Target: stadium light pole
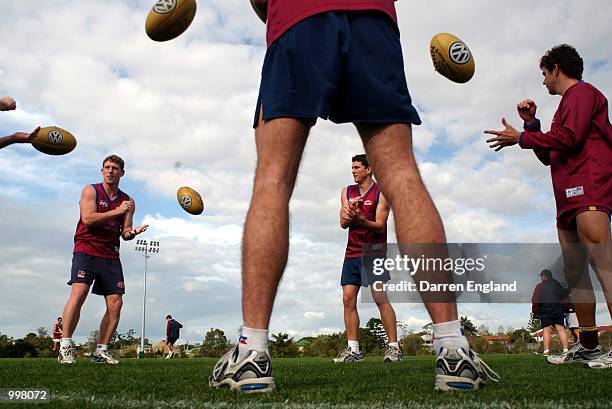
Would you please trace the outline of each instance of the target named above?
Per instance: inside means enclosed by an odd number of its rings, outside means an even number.
[[[142,317],[141,338],[140,350],[138,355],[138,359],[144,359],[144,351],[145,331],[146,309],[146,284],[148,264],[148,259],[150,258],[150,254],[159,253],[159,241],[148,241],[144,239],[137,240],[135,250],[143,254],[144,256],[144,268],[143,291]]]

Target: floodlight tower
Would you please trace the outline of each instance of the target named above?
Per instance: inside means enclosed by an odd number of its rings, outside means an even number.
[[[138,359],[144,359],[144,349],[145,331],[146,309],[146,286],[148,263],[148,259],[150,258],[150,254],[159,253],[159,248],[160,244],[159,241],[148,241],[145,239],[140,239],[136,241],[136,245],[135,250],[143,254],[144,256],[144,268],[143,291],[142,317],[141,340],[140,350],[138,355]]]

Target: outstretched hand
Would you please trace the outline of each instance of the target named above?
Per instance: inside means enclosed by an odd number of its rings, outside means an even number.
[[[15,132],[12,136],[12,138],[13,142],[18,143],[31,143],[32,141],[37,135],[41,128],[39,126],[30,133],[24,132]]]
[[[496,135],[496,136],[485,141],[490,144],[489,147],[496,150],[496,152],[506,147],[514,145],[518,143],[520,138],[520,132],[515,129],[514,127],[507,123],[506,119],[502,117],[502,125],[506,128],[500,131],[489,130],[485,130],[484,133],[487,134]]]

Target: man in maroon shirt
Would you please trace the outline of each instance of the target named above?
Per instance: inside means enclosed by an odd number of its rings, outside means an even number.
[[[357,298],[360,288],[371,286],[371,294],[379,310],[382,324],[388,339],[388,345],[383,358],[383,362],[400,362],[403,358],[397,339],[397,326],[395,310],[389,301],[385,291],[376,287],[390,279],[388,272],[380,276],[369,275],[363,263],[363,258],[369,256],[363,252],[362,245],[366,244],[375,245],[381,248],[382,257],[384,257],[387,240],[387,221],[390,211],[387,201],[373,178],[367,155],[361,154],[352,157],[352,173],[355,184],[343,188],[341,194],[340,227],[349,230],[347,243],[341,276],[341,281],[347,342],[347,348],[339,353],[333,361],[337,363],[363,361],[364,357],[359,345],[359,314],[357,308]]]
[[[88,294],[90,287],[93,283],[92,293],[105,297],[106,311],[100,325],[98,346],[92,354],[93,362],[115,364],[119,363],[108,351],[107,345],[118,325],[123,302],[122,297],[125,292],[123,273],[119,257],[119,237],[129,241],[147,229],[148,225],[132,228],[135,209],[135,201],[119,189],[119,182],[124,173],[124,160],[115,155],[111,155],[103,160],[102,174],[103,183],[85,186],[82,191],[80,201],[80,217],[74,238],[74,248],[70,281],[71,293],[63,311],[64,327],[58,359],[60,363],[75,363],[76,351],[71,338],[76,328],[80,315],[81,308]]]
[[[302,155],[311,128],[319,118],[339,123],[353,123],[357,129],[381,189],[394,212],[397,239],[400,244],[425,243],[443,244],[431,254],[424,251],[426,257],[447,257],[445,232],[438,212],[421,178],[412,149],[411,126],[421,124],[407,87],[394,0],[251,0],[257,14],[267,25],[267,50],[263,65],[260,88],[254,119],[257,160],[252,199],[245,223],[242,253],[242,300],[243,326],[238,345],[220,359],[208,381],[212,387],[228,387],[246,392],[269,392],[275,388],[268,348],[268,329],[277,288],[287,262],[289,241],[289,203],[295,184]],[[481,361],[471,350],[461,328],[453,292],[446,291],[423,295],[423,299],[434,324],[434,347],[437,353],[435,387],[442,390],[461,389],[476,389],[489,378]],[[434,280],[439,284],[452,282],[451,271],[418,271],[415,276],[417,281]]]
[[[598,332],[595,323],[595,301],[587,267],[589,261],[595,270],[604,290],[609,311],[612,317],[612,244],[610,228],[610,215],[612,207],[612,126],[609,120],[607,98],[593,86],[581,80],[583,71],[583,60],[572,46],[564,44],[550,49],[542,58],[540,63],[545,85],[551,95],[562,95],[549,132],[542,132],[536,114],[536,104],[530,98],[517,104],[518,114],[524,122],[524,132],[518,131],[502,119],[505,130],[484,132],[496,136],[487,140],[496,151],[518,143],[522,149],[532,149],[540,161],[546,166],[550,166],[557,211],[557,228],[564,259],[564,269],[580,325],[580,342],[566,354],[548,357],[548,362],[556,364],[577,361],[588,361],[599,358],[603,352],[598,344]]]

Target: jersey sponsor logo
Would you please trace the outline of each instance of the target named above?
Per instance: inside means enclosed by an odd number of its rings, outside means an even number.
[[[368,200],[367,199],[364,203],[364,205],[368,206],[372,205],[372,201]]]
[[[99,206],[102,207],[108,208],[108,203],[104,200],[100,200],[99,202]]]
[[[86,272],[82,270],[79,270],[77,273],[77,277],[80,278],[85,278],[86,276]]]
[[[466,64],[470,60],[471,56],[469,51],[465,44],[461,42],[454,42],[449,48],[449,56],[452,61],[457,64],[460,65]]]
[[[239,343],[242,344],[246,345],[247,343],[247,337],[246,337],[242,335],[239,338]]]
[[[570,188],[569,188],[565,190],[566,196],[566,198],[572,198],[570,197],[580,196],[584,195],[584,190],[583,186],[576,186],[578,187]]]
[[[171,12],[175,9],[176,5],[176,0],[159,0],[153,7],[154,11],[160,14],[166,14]]]

